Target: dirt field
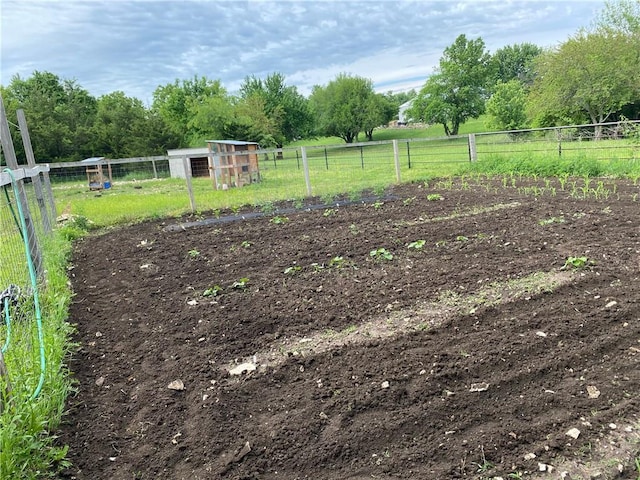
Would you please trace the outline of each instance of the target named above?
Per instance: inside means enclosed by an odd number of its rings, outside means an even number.
[[[506,179],[406,185],[390,189],[382,200],[249,218],[228,222],[205,222],[201,226],[177,225],[197,218],[155,221],[85,239],[77,245],[71,273],[75,296],[71,312],[81,347],[71,365],[79,384],[60,434],[60,443],[69,444],[72,466],[62,478],[92,479],[355,479],[388,478],[442,479],[463,478],[637,478],[636,457],[640,457],[640,187],[628,181],[577,184]]]

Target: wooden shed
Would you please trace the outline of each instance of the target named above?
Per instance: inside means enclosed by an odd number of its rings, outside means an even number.
[[[193,177],[210,177],[210,171],[209,149],[206,147],[199,148],[188,148],[168,150],[170,176],[173,178],[186,178],[186,174],[184,166],[185,157]]]
[[[233,186],[239,187],[260,181],[260,177],[258,161],[258,154],[253,152],[259,151],[259,145],[254,142],[250,142],[227,140],[207,140],[207,147],[213,161],[212,170],[212,180],[216,189],[226,189]]]

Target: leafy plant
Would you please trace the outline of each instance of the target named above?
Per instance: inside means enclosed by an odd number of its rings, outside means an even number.
[[[437,193],[427,194],[427,200],[430,201],[436,201],[443,200],[443,196]]]
[[[219,295],[222,293],[223,289],[222,287],[218,285],[213,285],[215,286],[206,289],[202,294],[203,297],[207,297],[212,296],[214,297]]]
[[[232,283],[231,287],[234,289],[240,290],[244,290],[248,287],[249,279],[245,277],[244,277]]]
[[[261,205],[260,210],[263,213],[268,215],[273,213],[277,210],[273,202],[267,201]]]
[[[589,261],[588,257],[584,256],[579,257],[569,256],[563,265],[562,269],[567,269],[571,268],[578,269],[584,268],[589,265],[590,261]]]
[[[290,275],[298,273],[302,270],[302,267],[298,265],[294,265],[294,266],[287,267],[284,271],[285,276],[286,275]]]
[[[426,240],[424,240],[420,239],[422,240],[417,240],[409,243],[407,247],[408,249],[421,250],[424,246],[426,244]]]
[[[246,240],[240,243],[241,247],[245,248],[249,248],[252,244],[252,243]]]
[[[414,197],[410,197],[403,200],[403,204],[404,206],[408,206],[412,204],[416,199],[415,195]]]
[[[358,228],[355,224],[351,224],[349,227],[349,230],[352,235],[356,235],[360,233],[359,229]]]
[[[327,217],[335,215],[337,212],[337,210],[332,208],[329,208],[324,210],[323,215],[325,217]]]
[[[285,216],[274,216],[274,217],[270,219],[270,222],[274,224],[279,225],[287,223],[289,220],[289,218]]]
[[[565,218],[561,216],[562,217],[553,217],[546,219],[542,219],[538,221],[539,225],[544,226],[556,223],[565,223]]]
[[[393,254],[384,248],[380,248],[373,250],[370,252],[370,256],[376,260],[383,260],[390,261],[394,258]]]
[[[188,253],[189,257],[193,259],[198,257],[200,256],[200,252],[196,249],[190,249]]]
[[[333,267],[340,268],[344,266],[345,262],[344,258],[341,256],[334,256],[329,262],[329,267]]]
[[[462,242],[466,242],[470,239],[469,238],[463,235],[459,235],[456,237],[456,241]]]
[[[377,202],[373,203],[373,207],[376,211],[377,210],[381,209],[384,204],[384,202],[380,201],[375,201]]]

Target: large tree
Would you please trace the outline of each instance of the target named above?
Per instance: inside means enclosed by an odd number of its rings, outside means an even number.
[[[447,135],[457,135],[461,124],[471,118],[476,118],[484,112],[487,89],[490,80],[488,67],[490,58],[482,39],[468,40],[465,35],[459,35],[453,44],[445,49],[439,63],[439,67],[434,75],[430,76],[416,98],[408,116],[430,123],[438,123],[442,124]]]
[[[153,108],[167,124],[172,131],[180,140],[180,146],[189,146],[200,133],[190,130],[190,123],[200,107],[205,106],[213,99],[227,100],[227,93],[219,80],[211,80],[204,76],[200,77],[195,76],[191,80],[175,80],[175,82],[157,87],[153,94]]]
[[[607,121],[612,113],[640,97],[640,52],[637,48],[637,43],[631,35],[611,30],[603,30],[592,32],[581,31],[554,50],[543,54],[537,63],[538,74],[530,95],[529,104],[531,115],[542,125],[552,123],[558,119],[567,118],[579,123],[585,117],[592,123],[597,124]],[[601,138],[602,127],[598,126],[595,130],[595,139]]]
[[[240,108],[258,121],[264,122],[264,118],[268,119],[267,124],[275,146],[280,147],[289,142],[307,136],[312,128],[312,117],[307,100],[297,90],[295,86],[287,86],[283,75],[277,72],[267,76],[264,80],[252,76],[246,77],[240,89],[240,96],[243,104]],[[263,106],[263,112],[254,111],[258,106]],[[259,129],[260,125],[255,125],[254,129]]]
[[[502,130],[514,130],[526,128],[527,124],[526,105],[527,95],[524,87],[520,81],[515,78],[505,83],[500,82],[494,88],[494,92],[490,99],[486,102],[486,111],[490,118],[488,126]]]
[[[385,125],[397,115],[398,111],[397,106],[385,95],[376,93],[370,96],[366,106],[365,116],[363,125],[363,129],[368,140],[373,141],[373,130],[381,125]]]
[[[314,86],[309,101],[315,116],[318,133],[322,135],[341,137],[346,143],[351,143],[357,139],[359,132],[363,131],[366,125],[368,105],[370,106],[371,98],[375,95],[371,80],[362,77],[349,75],[344,73],[339,75],[325,86]]]
[[[533,81],[534,75],[534,59],[543,52],[543,49],[532,43],[524,43],[518,44],[508,45],[499,49],[491,56],[490,67],[492,77],[491,83],[496,84],[500,82],[505,84],[510,81],[515,79],[526,85],[530,85]]]

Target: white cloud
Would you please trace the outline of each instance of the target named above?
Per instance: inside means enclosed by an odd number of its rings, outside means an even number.
[[[1,83],[6,85],[13,74],[28,76],[33,70],[50,71],[64,78],[74,78],[96,96],[120,89],[149,103],[154,88],[177,79],[201,75],[220,80],[230,92],[236,90],[247,75],[265,76],[279,71],[304,94],[315,84],[325,84],[342,71],[369,78],[383,91],[401,88],[431,74],[443,51],[461,32],[472,38],[481,36],[491,51],[511,43],[532,42],[542,46],[555,45],[591,21],[596,10],[602,7],[604,1],[574,0],[564,1],[401,1],[334,1],[290,0],[286,1],[144,0],[125,1],[81,0],[54,1],[32,0],[2,0],[1,30]]]

